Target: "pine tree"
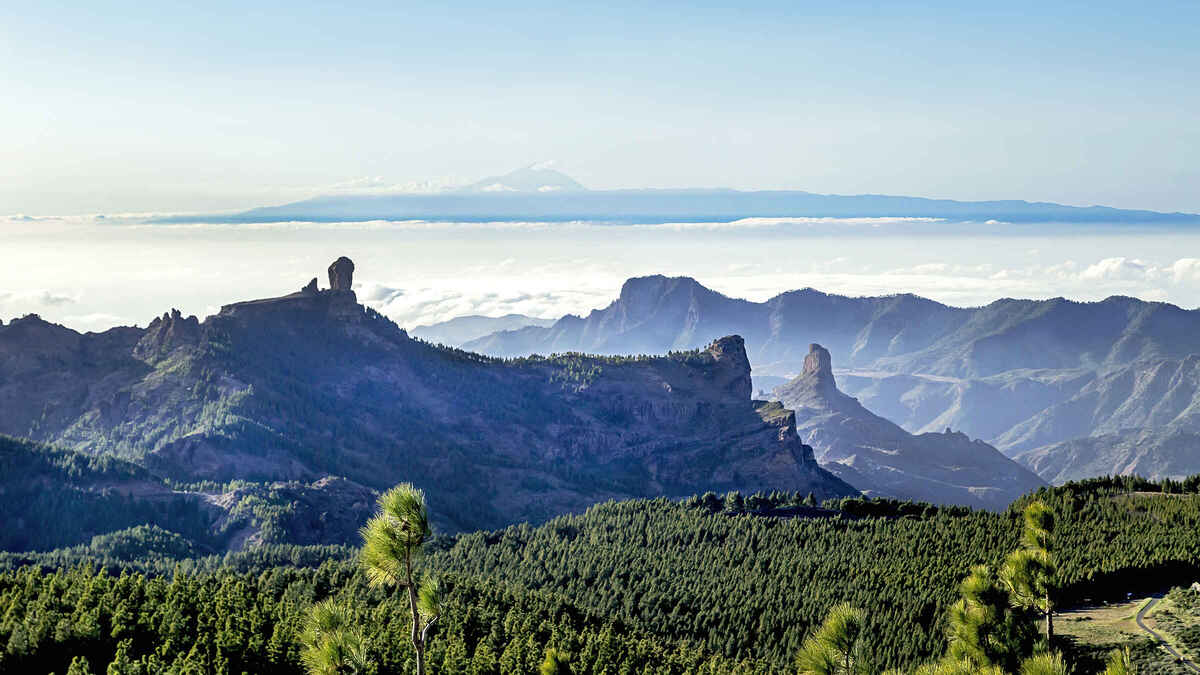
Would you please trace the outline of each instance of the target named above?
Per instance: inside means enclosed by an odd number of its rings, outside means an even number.
[[[406,483],[396,486],[378,498],[379,511],[361,531],[364,545],[359,559],[371,586],[397,586],[407,590],[411,618],[411,641],[415,650],[417,675],[425,675],[425,651],[429,631],[440,615],[441,589],[437,579],[428,579],[419,585],[415,568],[432,533],[426,509],[424,492]]]
[[[844,603],[831,609],[820,627],[805,640],[796,659],[796,664],[801,675],[851,675],[870,672],[860,657],[859,640],[862,634],[864,621],[862,612]]]
[[[1014,603],[1018,606],[1038,611],[1044,615],[1047,644],[1053,643],[1053,619],[1054,605],[1053,596],[1056,590],[1056,562],[1052,542],[1055,524],[1054,512],[1043,502],[1034,500],[1024,510],[1024,526],[1020,548],[1009,555],[1001,569],[1001,579],[1008,588]]]
[[[547,648],[545,657],[539,668],[539,675],[570,675],[571,670],[569,664],[568,655],[555,648]]]
[[[328,599],[312,606],[309,610],[301,637],[302,644],[301,661],[311,675],[341,675],[345,673],[358,673],[366,668],[365,642],[354,616],[348,608],[332,599]]]

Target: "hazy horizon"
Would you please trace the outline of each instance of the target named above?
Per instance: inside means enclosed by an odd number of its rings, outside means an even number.
[[[590,189],[722,187],[739,190],[799,190],[822,195],[890,195],[975,201],[1003,199],[1200,214],[1200,88],[1191,86],[1200,67],[1200,5],[1179,2],[1052,4],[1028,1],[977,7],[939,1],[919,6],[761,2],[729,7],[675,3],[578,6],[532,2],[402,6],[372,0],[343,9],[311,2],[148,6],[127,0],[96,4],[71,0],[8,12],[0,26],[0,56],[9,66],[0,91],[0,235],[9,264],[0,270],[0,318],[32,312],[83,330],[146,322],[173,307],[204,317],[225,303],[295,291],[339,254],[356,259],[362,299],[409,327],[468,314],[524,313],[546,319],[605,306],[629,276],[688,275],[725,294],[757,300],[805,286],[854,296],[906,291],[951,304],[977,306],[1001,297],[1100,299],[1113,293],[1200,307],[1200,235],[1186,228],[1075,226],[1044,231],[1028,222],[1003,234],[1005,222],[963,222],[957,233],[904,230],[904,213],[871,213],[884,218],[812,218],[812,213],[673,225],[636,221],[603,228],[595,213],[571,222],[454,223],[454,215],[420,222],[297,223],[149,225],[132,214],[215,214],[295,202],[316,196],[427,192],[530,166],[552,166]]]
[[[973,7],[942,1],[917,6],[762,2],[730,7],[676,4],[564,6],[534,2],[404,6],[371,1],[347,10],[310,2],[155,6],[120,0],[29,5],[0,21],[0,55],[9,67],[0,83],[0,214],[219,212],[292,201],[349,185],[459,184],[549,158],[589,188],[702,187],[803,190],[824,194],[894,194],[965,200],[1010,199],[1200,213],[1198,46],[1193,34],[1200,12],[1196,3],[1016,3]]]

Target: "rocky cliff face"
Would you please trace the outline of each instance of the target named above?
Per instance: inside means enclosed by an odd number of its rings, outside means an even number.
[[[805,289],[783,293],[761,304],[724,297],[687,278],[646,277],[628,280],[615,302],[584,317],[566,317],[550,327],[496,333],[468,343],[470,348],[492,354],[509,355],[569,350],[654,352],[698,346],[714,336],[735,332],[746,337],[747,351],[759,375],[794,377],[804,371],[808,343],[816,340],[840,355],[842,389],[912,433],[935,432],[950,426],[990,442],[1009,456],[1077,439],[1135,428],[1153,435],[1161,431],[1162,415],[1137,412],[1174,409],[1182,398],[1193,399],[1200,386],[1183,378],[1177,385],[1159,386],[1162,363],[1185,361],[1200,353],[1194,337],[1200,330],[1200,311],[1124,297],[1112,297],[1099,302],[1003,299],[978,308],[955,308],[911,295],[851,298]],[[1143,380],[1148,386],[1126,385],[1113,380],[1113,372],[1130,382]],[[1126,392],[1112,399],[1120,404],[1105,404],[1106,392]],[[1200,472],[1200,452],[1186,470]]]
[[[950,431],[914,435],[863,407],[858,401],[838,390],[829,351],[817,344],[812,344],[801,375],[773,392],[789,408],[794,409],[799,434],[815,449],[817,458],[825,468],[870,494],[923,501],[1002,509],[1019,496],[1045,484],[1035,475],[982,441],[973,441],[964,434]]]
[[[424,487],[445,529],[473,529],[546,518],[606,499],[663,495],[684,496],[708,490],[795,490],[835,497],[856,491],[820,468],[796,434],[793,418],[779,407],[750,400],[750,367],[743,340],[735,335],[714,341],[707,348],[665,357],[611,358],[578,355],[503,361],[415,341],[387,319],[356,303],[348,275],[331,270],[338,287],[228,305],[202,323],[170,312],[143,331],[107,338],[101,369],[81,356],[83,345],[100,340],[46,324],[35,328],[57,339],[46,343],[30,376],[22,325],[0,327],[0,352],[23,356],[0,362],[3,393],[28,400],[20,410],[5,410],[0,433],[23,435],[93,453],[115,453],[135,460],[156,474],[184,480],[314,480],[333,473],[378,490],[406,480]],[[62,388],[35,386],[37,378],[64,382]],[[58,411],[52,419],[40,414],[45,408]]]

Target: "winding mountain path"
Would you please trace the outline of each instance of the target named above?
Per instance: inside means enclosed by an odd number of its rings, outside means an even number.
[[[1186,658],[1178,652],[1168,643],[1164,640],[1160,634],[1146,626],[1143,620],[1145,613],[1153,607],[1161,598],[1153,597],[1137,613],[1135,617],[1136,625],[1147,633],[1159,644],[1163,647],[1180,663],[1194,672],[1200,673],[1200,667]]]

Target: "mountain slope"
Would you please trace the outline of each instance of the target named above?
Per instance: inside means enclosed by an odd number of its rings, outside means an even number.
[[[1130,429],[1068,440],[1048,445],[1016,455],[1014,459],[1026,466],[1051,483],[1059,484],[1094,476],[1134,474],[1159,479],[1169,478],[1177,480],[1194,474],[1200,448],[1200,432],[1175,427],[1164,429]]]
[[[1164,359],[1136,361],[1122,367],[1106,370],[1072,396],[1061,402],[1049,407],[1012,428],[999,439],[1014,454],[1088,435],[1103,435],[1136,428],[1163,430],[1174,429],[1200,431],[1200,355],[1191,355],[1183,359]]]
[[[156,474],[180,480],[315,480],[332,473],[378,490],[406,480],[424,487],[449,530],[492,527],[523,520],[537,521],[611,498],[660,495],[683,496],[712,489],[813,491],[824,496],[854,494],[854,490],[821,469],[795,433],[793,417],[776,406],[751,401],[750,367],[741,337],[725,337],[700,350],[653,358],[560,357],[501,361],[416,341],[384,317],[358,304],[347,277],[321,292],[313,284],[289,296],[231,304],[203,322],[174,313],[163,315],[138,335],[80,336],[32,317],[1,328],[0,393],[25,404],[4,416],[0,430],[93,453],[115,453],[135,460]],[[47,345],[33,358],[21,357],[45,336],[59,336],[61,346]],[[87,346],[98,341],[112,347],[95,357]]]
[[[814,449],[818,459],[827,469],[870,494],[937,503],[961,504],[998,510],[1004,508],[1018,497],[1045,485],[1038,477],[982,441],[972,441],[965,434],[949,432],[913,435],[891,422],[870,412],[857,401],[837,389],[829,351],[813,343],[802,375],[775,390],[774,395],[795,412],[798,431]]]
[[[346,544],[357,540],[358,529],[374,508],[374,492],[344,479],[326,478],[311,484],[293,482],[257,483],[189,488],[173,486],[139,465],[110,456],[94,456],[0,436],[0,512],[13,515],[0,535],[0,551],[44,550],[87,543],[94,537],[148,525],[168,531],[175,540],[189,547],[189,555],[240,550],[251,544]]]
[[[554,319],[541,319],[519,314],[509,314],[499,317],[491,317],[476,315],[459,316],[449,320],[428,325],[417,326],[409,330],[411,336],[433,343],[457,347],[463,344],[500,331],[515,330],[529,326],[546,327],[554,324]]]
[[[1132,429],[1155,433],[1178,418],[1199,416],[1200,374],[1191,372],[1200,349],[1193,337],[1200,332],[1200,310],[1186,310],[1167,304],[1114,296],[1100,302],[1075,302],[1059,298],[1043,301],[1004,299],[976,309],[951,307],[910,295],[851,298],[806,289],[784,293],[760,303],[725,297],[688,278],[645,277],[627,280],[616,301],[583,317],[566,316],[551,327],[498,332],[466,344],[471,349],[504,356],[583,349],[602,353],[616,349],[651,352],[687,348],[710,337],[735,330],[746,338],[747,350],[759,377],[793,376],[802,369],[808,342],[815,340],[844,355],[842,374],[843,390],[913,434],[951,428],[988,441],[1010,456],[1074,439]],[[1199,447],[1191,464],[1172,464],[1181,474],[1200,471]]]

